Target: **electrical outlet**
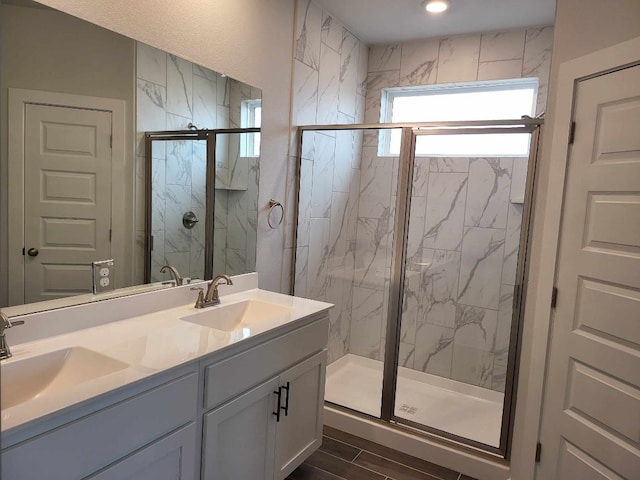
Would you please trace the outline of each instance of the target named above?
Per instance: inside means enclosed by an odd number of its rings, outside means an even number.
[[[114,272],[114,259],[105,260],[92,262],[92,284],[94,294],[114,290],[113,274]]]

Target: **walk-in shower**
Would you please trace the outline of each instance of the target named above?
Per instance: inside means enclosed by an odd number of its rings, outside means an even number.
[[[299,128],[299,175],[293,294],[336,304],[330,315],[329,356],[325,401],[339,408],[421,434],[435,435],[508,457],[518,344],[524,294],[532,192],[541,119],[407,124],[310,126]]]

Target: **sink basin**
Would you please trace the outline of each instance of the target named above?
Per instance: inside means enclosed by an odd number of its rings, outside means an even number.
[[[63,391],[83,382],[109,374],[130,366],[125,363],[91,350],[79,347],[72,347],[21,360],[15,361],[0,366],[1,388],[1,405],[2,409],[10,408],[29,400]]]
[[[228,305],[223,305],[204,310],[181,318],[181,320],[222,331],[229,332],[247,328],[251,329],[263,327],[270,325],[275,321],[281,320],[290,314],[291,309],[288,307],[266,302],[254,300],[248,300]]]

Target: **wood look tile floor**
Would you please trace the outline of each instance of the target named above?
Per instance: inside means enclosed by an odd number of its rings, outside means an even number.
[[[460,473],[352,435],[329,427],[325,427],[322,446],[303,464],[290,475],[287,480],[475,480]]]

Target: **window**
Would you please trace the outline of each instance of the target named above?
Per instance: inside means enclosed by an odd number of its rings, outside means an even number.
[[[261,128],[261,99],[253,99],[251,100],[243,100],[241,106],[241,128]],[[248,134],[242,134],[241,151],[241,155],[244,157],[260,157],[260,133],[250,133]]]
[[[385,123],[518,119],[525,115],[533,116],[535,110],[537,94],[537,78],[500,81],[398,88],[383,90],[381,120]],[[468,156],[472,155],[513,156],[528,156],[529,134],[484,134],[482,135],[433,135],[419,137],[416,147],[417,155],[442,156]],[[395,156],[399,154],[401,132],[394,129],[381,138],[380,155]]]

